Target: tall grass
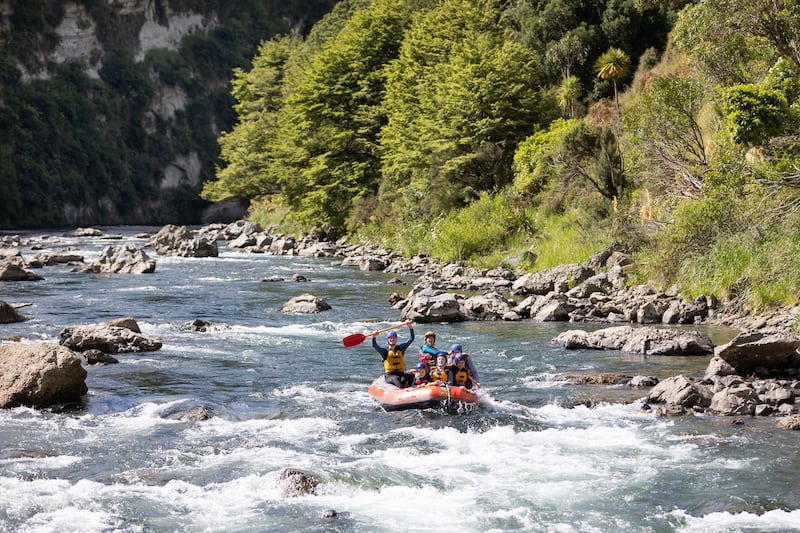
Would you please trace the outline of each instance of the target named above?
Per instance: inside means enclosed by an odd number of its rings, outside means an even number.
[[[486,262],[486,257],[515,248],[528,239],[534,231],[532,208],[514,205],[507,193],[494,194],[482,193],[480,197],[464,208],[453,211],[447,216],[439,219],[432,225],[431,244],[431,254],[445,261],[460,261],[476,264]]]
[[[724,299],[739,298],[750,311],[757,311],[777,306],[797,304],[800,291],[800,233],[789,225],[777,229],[767,239],[758,239],[746,234],[727,235],[716,240],[704,253],[685,258],[679,272],[678,281],[684,292],[693,297],[703,294],[713,294]]]
[[[534,249],[536,256],[535,269],[544,269],[567,263],[579,263],[585,261],[595,252],[611,244],[612,240],[609,229],[598,222],[589,220],[586,214],[578,210],[574,210],[561,215],[551,215],[539,222],[540,231]]]

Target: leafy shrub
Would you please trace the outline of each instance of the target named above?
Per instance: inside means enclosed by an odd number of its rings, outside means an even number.
[[[567,263],[579,263],[585,261],[595,252],[609,245],[612,239],[607,227],[597,223],[590,218],[589,214],[581,210],[571,210],[561,215],[551,215],[537,222],[539,230],[534,247],[536,256],[535,269],[544,269]]]
[[[789,107],[785,97],[781,92],[775,89],[771,89],[759,84],[742,84],[725,89],[723,95],[723,106],[727,121],[727,125],[735,142],[740,144],[755,145],[763,144],[768,138],[781,134],[790,120],[791,115]]]
[[[467,261],[492,252],[500,248],[507,248],[515,244],[515,238],[533,233],[533,225],[530,211],[524,208],[515,209],[509,201],[509,194],[492,195],[485,192],[480,194],[479,198],[463,209],[451,211],[448,215],[437,220],[433,227],[431,245],[431,253],[445,261]]]

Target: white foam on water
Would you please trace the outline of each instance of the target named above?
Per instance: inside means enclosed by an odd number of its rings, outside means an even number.
[[[68,481],[40,479],[25,481],[15,478],[1,477],[0,482],[0,505],[5,509],[8,516],[24,524],[15,531],[30,533],[51,533],[69,531],[94,532],[105,531],[113,528],[116,524],[111,514],[105,511],[99,503],[92,503],[93,493],[82,493],[88,485],[98,485],[87,482],[82,482],[73,486]],[[82,505],[78,500],[84,499]],[[83,507],[95,507],[89,509]]]
[[[677,527],[676,531],[687,533],[704,533],[712,531],[716,533],[736,533],[744,531],[779,531],[783,532],[800,531],[800,510],[787,511],[778,509],[773,509],[760,514],[745,512],[738,513],[716,512],[699,517],[695,517],[682,510],[673,511],[669,515],[678,519],[683,525]]]
[[[255,419],[240,421],[225,420],[217,417],[210,419],[187,430],[190,440],[196,438],[207,438],[211,436],[242,436],[267,439],[272,438],[283,440],[299,440],[311,438],[319,438],[319,436],[338,432],[338,424],[330,419],[320,418],[282,419]]]
[[[116,288],[116,292],[129,292],[133,293],[138,292],[162,292],[164,288],[151,285],[141,285],[143,286],[125,287]]]

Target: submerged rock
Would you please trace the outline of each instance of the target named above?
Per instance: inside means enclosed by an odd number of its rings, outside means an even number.
[[[320,477],[316,474],[305,470],[293,468],[286,468],[281,471],[279,478],[280,482],[281,493],[283,497],[295,497],[314,494],[321,481]]]

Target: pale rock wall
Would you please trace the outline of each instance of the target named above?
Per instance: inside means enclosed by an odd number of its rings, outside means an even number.
[[[65,5],[65,15],[57,29],[59,43],[51,59],[58,63],[73,61],[83,61],[87,66],[87,74],[91,77],[96,79],[100,78],[98,72],[100,60],[103,55],[103,48],[96,36],[96,25],[83,6],[69,3]]]
[[[164,177],[160,184],[161,189],[168,189],[187,184],[194,185],[199,183],[202,166],[199,156],[195,151],[187,155],[181,155],[176,158],[165,168]]]
[[[185,14],[177,14],[168,12],[168,26],[163,26],[157,21],[153,2],[151,0],[146,7],[146,19],[139,32],[139,50],[136,56],[136,61],[142,61],[150,50],[159,49],[177,50],[182,39],[188,35],[199,32],[205,33],[214,28],[219,22],[215,19],[205,20],[202,15],[189,13]]]

